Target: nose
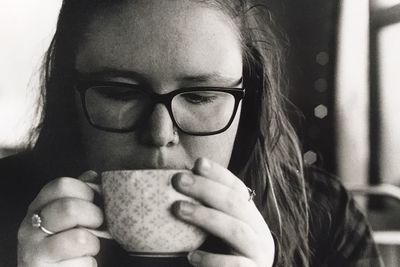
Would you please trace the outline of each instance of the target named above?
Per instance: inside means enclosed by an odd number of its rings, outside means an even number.
[[[161,104],[156,104],[154,109],[149,119],[146,129],[142,133],[142,139],[147,145],[162,147],[167,146],[171,146],[179,143],[179,137],[178,133],[175,129],[172,119],[165,105]]]

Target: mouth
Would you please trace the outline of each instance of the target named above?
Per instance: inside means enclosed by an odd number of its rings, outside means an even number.
[[[180,158],[171,156],[167,157],[162,153],[158,153],[152,157],[148,160],[143,161],[140,167],[138,168],[143,169],[182,169],[191,170],[193,166],[190,166],[187,161]]]
[[[177,170],[178,169],[191,170],[192,168],[183,164],[156,164],[148,163],[150,164],[146,164],[139,166],[136,168],[135,169],[143,170],[144,169],[163,169],[168,170],[173,169]]]
[[[168,170],[172,169],[177,170],[191,170],[193,167],[193,163],[191,163],[186,160],[178,159],[174,157],[168,157],[168,158],[160,156],[156,156],[158,157],[144,158],[144,157],[140,159],[134,160],[135,163],[130,162],[126,162],[121,167],[125,169],[143,170],[148,169],[163,169]]]
[[[103,166],[100,166],[106,170],[134,170],[157,169],[163,169],[167,170],[171,169],[180,170],[190,170],[193,168],[194,162],[192,162],[191,158],[181,153],[174,153],[157,150],[148,151],[144,150],[145,151],[138,151],[135,153],[131,153],[127,155],[120,156],[114,160],[104,162]]]

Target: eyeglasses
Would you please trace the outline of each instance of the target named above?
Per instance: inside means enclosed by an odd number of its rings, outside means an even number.
[[[90,124],[94,127],[105,131],[122,133],[133,131],[142,125],[144,125],[151,115],[155,105],[160,103],[165,105],[173,122],[180,131],[187,134],[199,136],[203,136],[217,134],[223,132],[229,128],[235,117],[240,101],[245,95],[245,90],[241,88],[199,87],[181,88],[170,92],[166,94],[157,94],[139,85],[128,84],[119,82],[101,81],[78,81],[76,88],[80,94],[85,114]]]

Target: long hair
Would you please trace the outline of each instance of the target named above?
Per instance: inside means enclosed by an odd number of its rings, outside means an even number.
[[[286,39],[264,2],[259,0],[192,0],[204,4],[211,4],[231,17],[239,31],[243,50],[243,77],[246,96],[243,102],[239,127],[229,168],[250,187],[257,191],[255,202],[278,241],[280,253],[278,263],[284,266],[307,266],[311,252],[308,246],[308,199],[303,171],[302,154],[297,136],[287,116],[287,102],[285,96],[287,88],[287,79],[285,75]],[[114,4],[121,1],[101,0],[65,0],[61,9],[55,35],[48,50],[43,69],[41,123],[33,133],[40,133],[33,149],[35,154],[52,173],[75,175],[84,170],[85,162],[79,135],[73,89],[74,75],[74,62],[79,41],[94,9],[104,5]]]

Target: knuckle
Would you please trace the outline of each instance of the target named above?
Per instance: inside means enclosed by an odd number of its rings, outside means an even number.
[[[75,243],[81,245],[87,245],[89,244],[91,240],[91,236],[90,236],[89,232],[83,229],[75,229],[73,232],[73,237],[72,237]]]
[[[234,239],[239,240],[243,240],[244,238],[247,234],[247,230],[245,226],[241,224],[237,225],[231,225],[230,230],[230,234]]]
[[[66,198],[59,200],[60,209],[65,217],[66,218],[71,218],[76,216],[76,208],[75,201],[72,199]]]
[[[220,221],[220,216],[217,215],[217,213],[213,212],[206,208],[199,208],[197,212],[194,215],[194,217],[198,220],[204,222],[202,223],[212,222],[219,223]]]
[[[234,210],[236,206],[235,198],[234,200],[233,197],[227,197],[226,200],[226,209],[230,211]]]
[[[229,190],[227,194],[225,200],[226,198],[226,208],[229,210],[233,210],[237,209],[238,201],[238,196],[237,192],[234,192],[234,190]]]
[[[71,186],[72,182],[72,178],[63,177],[55,180],[55,185],[54,185],[57,192],[63,192],[65,191]]]
[[[85,249],[89,255],[96,255],[100,250],[100,241],[85,229],[75,229],[72,238],[74,243],[85,248]]]

